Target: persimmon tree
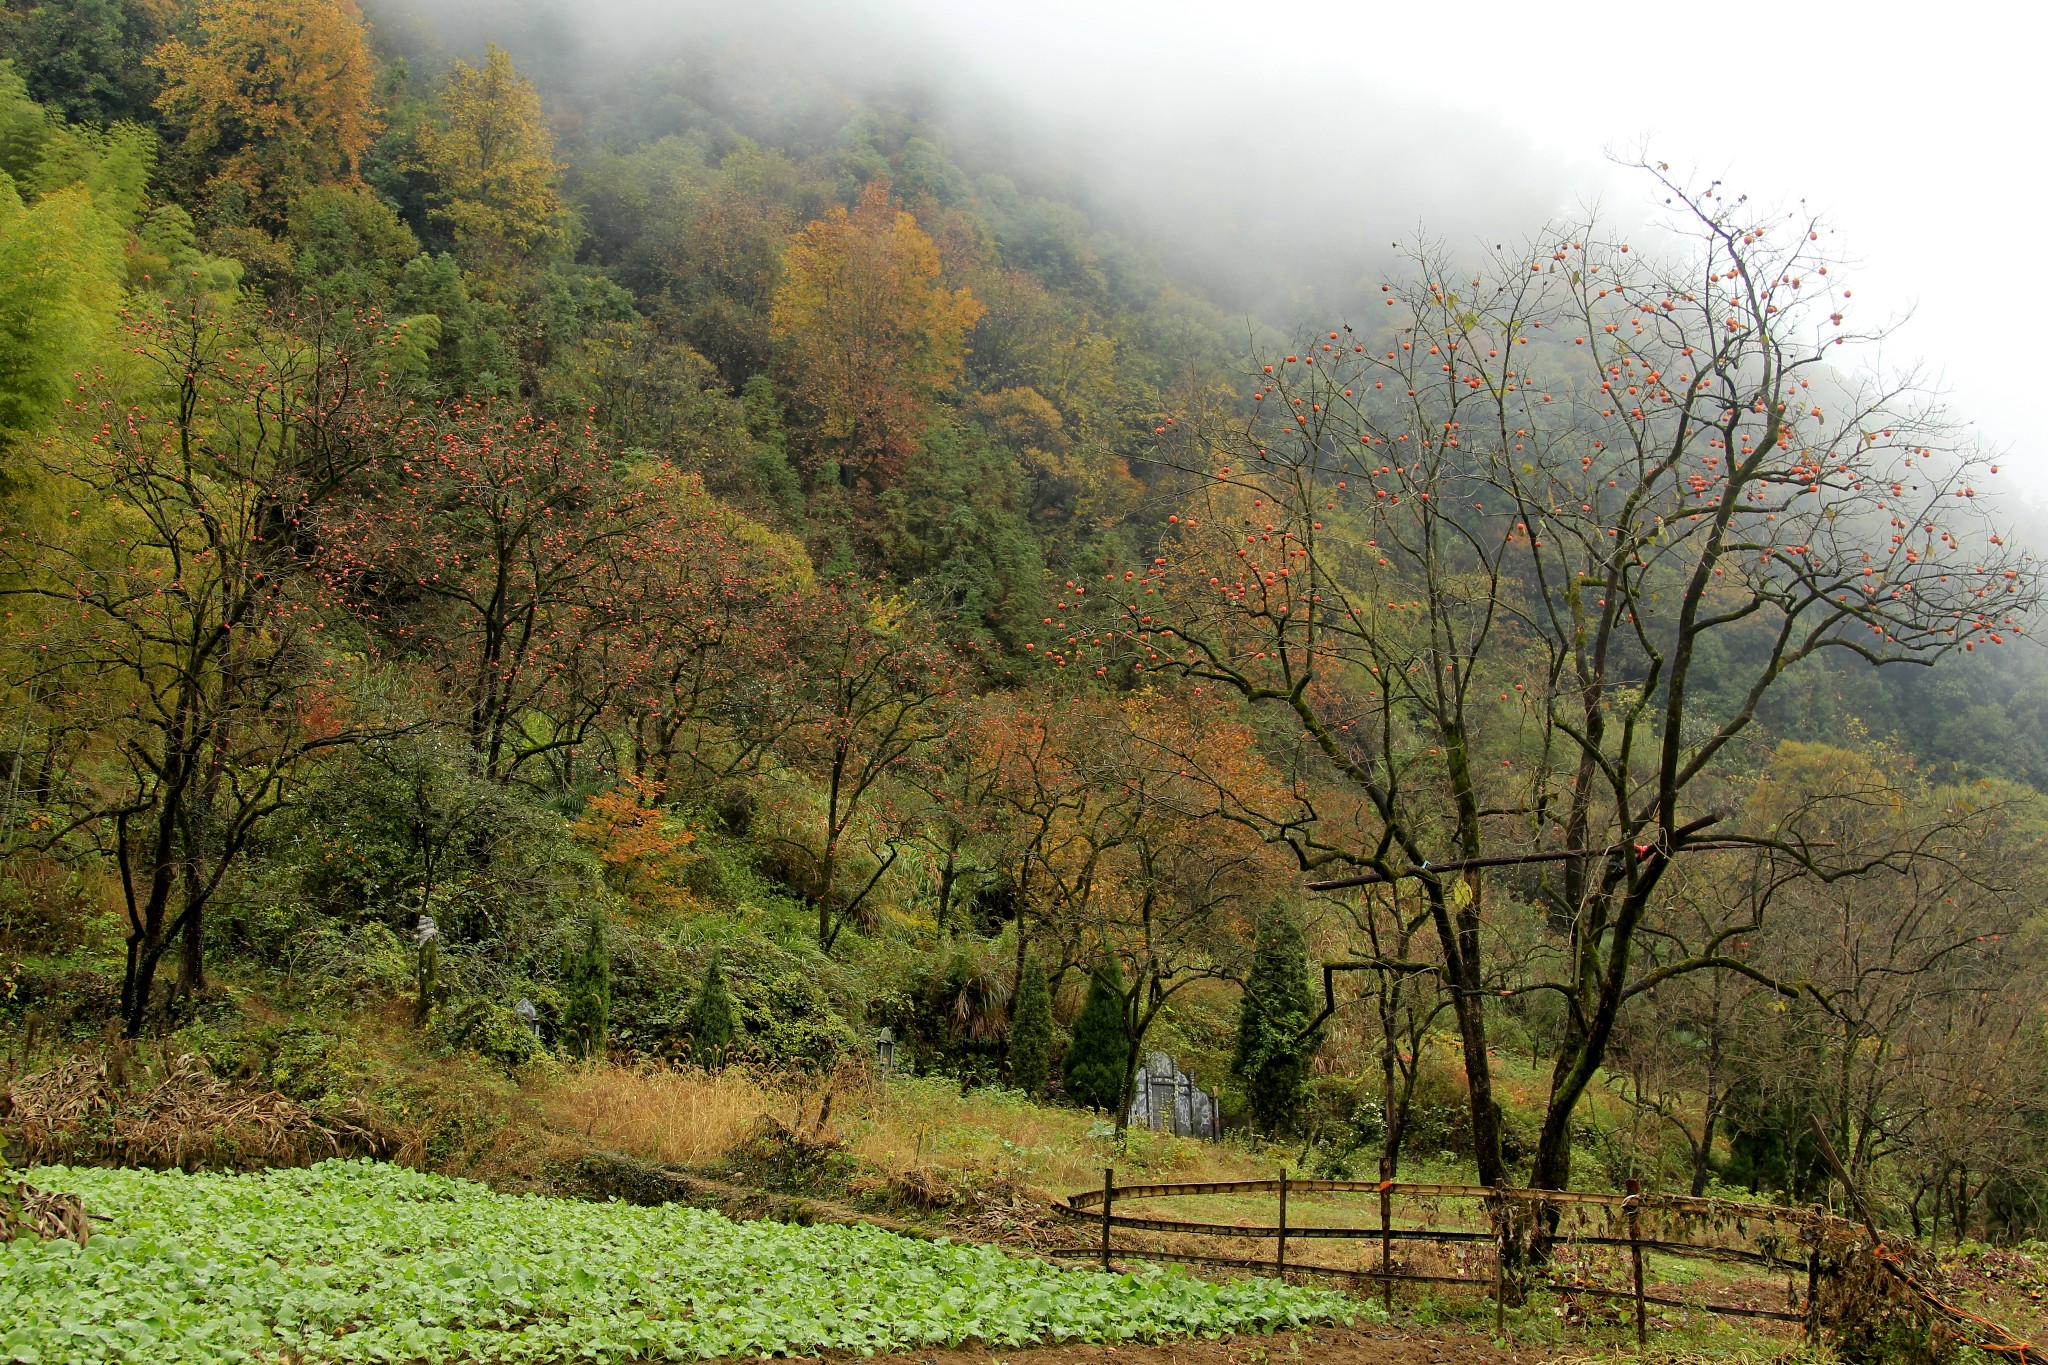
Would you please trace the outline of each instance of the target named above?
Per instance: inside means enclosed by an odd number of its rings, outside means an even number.
[[[1847,329],[1852,300],[1826,250],[1822,224],[1798,213],[1765,213],[1713,186],[1691,192],[1646,166],[1669,206],[1666,238],[1646,251],[1587,221],[1558,223],[1524,245],[1463,255],[1425,244],[1375,317],[1329,331],[1254,376],[1247,419],[1232,428],[1160,426],[1161,458],[1181,468],[1194,490],[1154,562],[1100,588],[1046,644],[1056,665],[1174,672],[1242,696],[1270,717],[1268,751],[1293,777],[1281,800],[1217,786],[1217,811],[1287,845],[1324,888],[1396,884],[1420,895],[1462,1044],[1480,1180],[1509,1178],[1488,1055],[1487,1001],[1520,991],[1548,992],[1566,1007],[1530,1180],[1543,1188],[1568,1184],[1573,1111],[1604,1060],[1622,1004],[1647,986],[1639,938],[1674,862],[1718,850],[1769,847],[1826,874],[1826,853],[1744,820],[1717,789],[1768,695],[1793,671],[1832,655],[1874,666],[1921,665],[2014,638],[2039,596],[2031,562],[2001,537],[1979,489],[1995,469],[1909,381],[1853,380],[1830,362],[1882,333]],[[1490,926],[1533,915],[1557,946],[1552,969],[1505,979],[1485,953]],[[1662,977],[1717,966],[1768,977],[1733,949],[1733,931],[1709,937],[1694,958],[1654,966]]]
[[[946,704],[965,683],[963,669],[912,605],[867,591],[856,579],[828,582],[796,603],[781,628],[788,650],[786,684],[751,696],[748,723],[777,732],[776,749],[788,763],[824,784],[823,798],[813,830],[802,840],[788,841],[808,868],[806,894],[817,909],[819,945],[829,952],[847,923],[866,922],[872,895],[899,856],[908,826],[884,810],[890,790],[947,730]],[[866,876],[852,869],[852,846],[864,828],[875,831]]]
[[[314,757],[376,733],[379,722],[350,705],[348,650],[329,641],[338,614],[317,576],[301,571],[334,491],[364,459],[361,432],[378,424],[377,347],[392,345],[391,333],[373,318],[328,319],[321,327],[281,316],[224,318],[196,300],[143,311],[129,318],[120,362],[81,380],[60,430],[39,449],[45,496],[58,505],[18,520],[0,543],[0,588],[10,603],[11,687],[47,710],[89,720],[47,798],[60,813],[50,837],[88,836],[116,863],[129,927],[121,1011],[129,1034],[140,1033],[153,1013],[158,965],[175,949],[179,967],[167,1008],[204,989],[204,912],[264,821],[293,800]]]
[[[650,473],[658,492],[643,529],[629,542],[621,569],[618,628],[599,642],[614,658],[606,672],[621,679],[617,692],[622,767],[672,788],[719,785],[758,772],[800,714],[783,702],[791,686],[791,629],[809,617],[805,599],[815,584],[802,548],[707,496],[699,476],[658,469]]]
[[[365,490],[326,547],[328,572],[395,646],[430,669],[462,713],[460,722],[481,773],[508,781],[535,759],[582,745],[605,715],[625,676],[608,664],[607,640],[630,615],[623,585],[630,557],[652,553],[642,538],[657,521],[658,485],[628,479],[587,430],[564,430],[503,405],[463,401],[395,423],[364,475]]]
[[[271,229],[282,225],[293,189],[307,185],[354,182],[376,129],[372,62],[364,23],[353,0],[201,0],[193,34],[168,40],[149,58],[164,80],[155,105],[178,136],[171,158],[195,183],[239,189],[253,222]]]
[[[770,319],[775,338],[784,348],[799,401],[811,411],[820,455],[837,461],[843,483],[878,490],[892,483],[923,438],[931,403],[961,374],[966,334],[984,310],[968,290],[944,287],[938,251],[910,214],[892,204],[886,184],[874,180],[863,190],[851,211],[836,206],[792,236],[783,259],[784,279],[774,296]]]

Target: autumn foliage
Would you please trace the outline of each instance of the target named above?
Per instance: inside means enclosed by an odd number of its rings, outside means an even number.
[[[931,402],[960,376],[966,335],[984,310],[967,290],[944,287],[938,251],[910,214],[892,204],[886,183],[869,183],[850,211],[836,206],[792,237],[784,256],[785,280],[774,296],[771,324],[811,411],[821,457],[837,460],[844,481],[878,490],[894,481],[922,438]]]
[[[534,85],[517,72],[505,51],[491,44],[481,68],[459,60],[452,65],[441,98],[447,127],[429,127],[422,136],[421,157],[434,183],[433,216],[451,230],[459,251],[486,269],[500,269],[565,241],[564,211],[556,189],[561,170],[553,157],[552,138]]]
[[[170,38],[150,59],[165,81],[156,106],[180,136],[173,153],[178,164],[216,196],[230,186],[245,197],[247,211],[260,224],[282,223],[291,191],[302,185],[353,182],[377,127],[372,94],[373,68],[364,23],[352,0],[202,0],[194,36]]]
[[[1243,425],[1183,431],[1161,424],[1162,451],[1193,483],[1163,552],[1139,574],[1069,587],[1067,631],[1044,641],[1056,665],[1189,678],[1274,712],[1292,790],[1253,794],[1217,771],[1217,807],[1284,843],[1329,888],[1415,886],[1423,901],[1461,1035],[1481,1180],[1506,1176],[1487,1052],[1488,935],[1506,900],[1536,907],[1581,946],[1553,986],[1571,1001],[1532,1177],[1541,1186],[1570,1179],[1573,1113],[1602,1063],[1622,1002],[1678,975],[1726,964],[1739,915],[1689,950],[1647,948],[1674,865],[1732,849],[1776,848],[1821,878],[1843,874],[1822,848],[1730,815],[1723,778],[1771,692],[1810,661],[1839,656],[1866,666],[1927,662],[2015,639],[2040,593],[2037,577],[1976,499],[1991,463],[1909,390],[1853,386],[1828,367],[1849,307],[1815,223],[1665,182],[1691,251],[1663,260],[1573,221],[1472,268],[1435,248],[1418,252],[1411,278],[1384,288],[1387,316],[1320,334],[1255,375]],[[1179,758],[1199,770],[1209,757],[1178,744]]]
[[[652,510],[649,490],[627,486],[589,432],[566,432],[523,414],[486,404],[454,404],[436,413],[409,416],[390,430],[381,456],[365,470],[365,493],[330,543],[331,573],[403,650],[427,667],[463,709],[465,730],[483,771],[507,776],[535,758],[573,746],[597,720],[619,678],[599,667],[606,637],[622,616],[621,576]]]
[[[665,784],[628,773],[617,788],[590,797],[583,816],[572,826],[575,836],[598,853],[613,887],[632,904],[670,915],[693,908],[694,902],[683,882],[693,856],[694,832],[679,826],[673,813],[664,808]]]
[[[514,21],[560,17],[517,0],[472,34],[382,7],[375,46],[352,0],[42,0],[1,16],[0,322],[0,1016],[69,1011],[102,971],[128,1033],[180,1027],[225,978],[266,1010],[249,1063],[302,1004],[325,1023],[356,1002],[431,1032],[435,1055],[518,1069],[549,1049],[827,1069],[894,1028],[897,1068],[1129,1113],[1145,1052],[1161,1047],[1223,1094],[1226,1121],[1299,1140],[1289,1159],[1337,1176],[1456,1151],[1480,1183],[1749,1182],[1803,1202],[1829,1196],[1808,1140],[1816,1119],[1891,1222],[2018,1238],[2048,1226],[2048,1035],[2035,888],[2048,870],[2048,692],[2028,640],[2042,585],[1994,493],[1998,464],[1912,378],[1887,375],[1824,224],[1638,168],[1669,212],[1653,251],[1584,216],[1494,246],[1422,242],[1385,283],[1333,283],[1329,321],[1288,348],[1258,355],[1167,242],[1130,241],[986,144],[967,157],[913,99],[745,83],[725,60],[623,68],[600,90]],[[1506,1251],[1542,1257],[1556,1228],[1537,1225]]]

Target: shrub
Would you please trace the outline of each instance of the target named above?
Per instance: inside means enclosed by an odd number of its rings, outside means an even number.
[[[1063,1064],[1062,1091],[1078,1105],[1112,1112],[1120,1107],[1129,1045],[1125,1024],[1122,974],[1114,958],[1107,958],[1092,974],[1087,997],[1073,1027],[1072,1038]]]
[[[477,999],[467,999],[451,1007],[442,1018],[437,1031],[448,1046],[472,1052],[507,1068],[515,1068],[536,1060],[546,1051],[540,1041],[513,1010],[498,1003]]]
[[[1018,992],[1015,1012],[1010,1031],[1009,1061],[1013,1084],[1022,1092],[1035,1096],[1042,1093],[1048,1080],[1053,1038],[1050,995],[1043,971],[1033,960],[1026,965]]]
[[[570,950],[563,968],[563,987],[567,1000],[563,1018],[572,1051],[579,1057],[600,1056],[604,1048],[610,996],[610,964],[602,914],[594,911],[587,919],[581,943]]]
[[[723,973],[719,956],[713,953],[688,1021],[693,1059],[701,1066],[714,1067],[722,1065],[731,1046],[735,1030],[734,1002]]]
[[[896,1029],[900,1048],[898,1060],[922,1074],[947,1074],[959,1078],[964,1085],[990,1084],[1000,1080],[1011,993],[1009,973],[995,944],[987,943],[956,951],[947,956],[925,954],[907,964],[896,978],[901,991],[884,1000],[871,1002],[866,1012],[869,1023],[885,1022]]]

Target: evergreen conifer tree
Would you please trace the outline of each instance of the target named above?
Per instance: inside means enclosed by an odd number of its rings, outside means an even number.
[[[582,940],[565,955],[563,978],[567,1001],[564,1017],[572,1052],[579,1057],[599,1056],[604,1051],[610,991],[610,969],[603,914],[594,911],[587,919]]]
[[[692,1007],[688,1021],[691,1038],[692,1057],[701,1067],[714,1068],[723,1064],[736,1031],[734,1003],[723,973],[719,957],[714,954],[707,968],[698,996]]]
[[[1305,942],[1300,926],[1285,911],[1273,910],[1258,925],[1253,961],[1242,998],[1232,1073],[1245,1094],[1254,1125],[1262,1133],[1274,1135],[1293,1131],[1307,1105],[1310,1062],[1320,1042],[1320,1033],[1302,1036],[1316,1013],[1309,977]]]
[[[1085,1107],[1113,1112],[1120,1106],[1129,1043],[1125,1023],[1123,978],[1115,958],[1106,958],[1092,975],[1083,1008],[1077,1019],[1063,1065],[1063,1091],[1072,1101]]]
[[[1009,1058],[1012,1080],[1016,1087],[1028,1095],[1037,1096],[1043,1092],[1048,1078],[1053,1037],[1050,995],[1044,972],[1034,960],[1025,966],[1018,991],[1016,1008],[1010,1031]]]

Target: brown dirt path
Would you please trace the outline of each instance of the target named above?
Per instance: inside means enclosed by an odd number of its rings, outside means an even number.
[[[1357,1328],[1316,1328],[1264,1336],[1238,1336],[1217,1340],[1185,1340],[1156,1344],[1068,1344],[1048,1347],[929,1350],[867,1358],[867,1365],[1293,1365],[1498,1365],[1531,1365],[1554,1354],[1537,1348],[1505,1349],[1486,1338],[1380,1325]],[[825,1356],[818,1365],[847,1365],[856,1357]]]

